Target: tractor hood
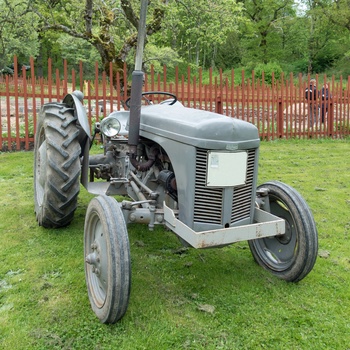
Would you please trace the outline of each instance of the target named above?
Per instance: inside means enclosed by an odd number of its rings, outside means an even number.
[[[220,149],[232,150],[249,147],[253,148],[258,147],[260,141],[257,128],[253,125],[247,122],[211,112],[184,107],[180,102],[174,105],[160,104],[148,106],[141,109],[141,114],[140,135],[152,139],[151,134],[177,141],[186,144],[201,148]]]

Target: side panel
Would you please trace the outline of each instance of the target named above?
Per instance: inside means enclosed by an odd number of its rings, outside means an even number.
[[[194,196],[194,191],[196,163],[196,151],[195,147],[164,138],[156,135],[141,132],[142,136],[152,140],[164,148],[171,160],[175,175],[177,184],[177,188],[179,211],[179,220],[186,224],[189,227],[193,228],[193,218]]]

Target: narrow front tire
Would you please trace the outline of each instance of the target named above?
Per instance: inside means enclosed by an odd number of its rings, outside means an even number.
[[[304,278],[313,268],[317,257],[318,247],[318,236],[316,226],[311,211],[302,196],[293,188],[281,182],[275,181],[270,181],[258,187],[258,193],[261,188],[267,189],[267,196],[260,198],[263,203],[262,209],[267,211],[285,220],[286,227],[286,231],[284,235],[264,238],[248,241],[250,249],[255,260],[258,264],[278,277],[287,281],[296,282]]]
[[[131,281],[130,250],[128,235],[124,217],[120,206],[114,198],[102,195],[92,199],[87,209],[84,230],[85,275],[89,299],[93,311],[102,323],[115,323],[123,317],[127,310],[129,300]]]

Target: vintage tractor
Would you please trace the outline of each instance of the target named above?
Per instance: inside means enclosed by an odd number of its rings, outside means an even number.
[[[267,182],[257,187],[259,136],[256,127],[249,123],[214,113],[187,108],[177,101],[175,96],[159,104],[146,106],[141,109],[140,122],[132,120],[130,111],[113,112],[96,126],[96,132],[101,133],[103,141],[103,155],[89,155],[91,140],[88,121],[82,102],[82,93],[75,92],[66,96],[62,103],[49,103],[43,106],[38,123],[35,141],[35,167],[34,178],[36,215],[39,225],[46,227],[60,227],[68,225],[72,221],[81,183],[89,192],[99,195],[91,200],[87,210],[84,229],[85,269],[87,288],[93,310],[102,322],[113,323],[120,319],[126,311],[129,299],[131,267],[127,223],[144,223],[151,230],[158,224],[163,224],[177,235],[183,244],[197,248],[217,247],[248,239],[250,249],[256,261],[275,275],[288,281],[299,281],[311,271],[316,260],[318,243],[316,227],[311,212],[303,198],[291,186],[275,181]],[[113,195],[126,196],[120,203],[115,200]]]
[[[95,125],[95,134],[100,133],[103,143],[103,154],[91,155],[89,151],[94,138],[91,134],[81,92],[77,91],[67,95],[61,103],[48,103],[43,106],[39,117],[35,138],[34,188],[36,218],[40,226],[51,228],[66,226],[72,221],[77,204],[80,183],[91,193],[96,195],[89,204],[86,214],[84,229],[85,274],[89,298],[93,310],[102,323],[114,323],[123,317],[128,307],[131,281],[130,249],[127,228],[128,223],[145,223],[151,231],[155,225],[164,225],[178,236],[182,244],[196,248],[220,247],[240,241],[247,241],[255,261],[276,276],[287,281],[296,282],[301,280],[312,270],[317,256],[318,242],[316,226],[310,209],[299,193],[284,183],[273,181],[257,186],[259,146],[260,142],[257,128],[250,123],[211,112],[184,107],[173,94],[161,92],[142,93],[143,74],[140,68],[134,70],[132,83],[131,100],[126,102],[131,110],[114,112]],[[162,102],[141,107],[142,95],[164,94],[170,97]],[[118,202],[113,196],[124,199]],[[141,67],[137,61],[135,68]]]

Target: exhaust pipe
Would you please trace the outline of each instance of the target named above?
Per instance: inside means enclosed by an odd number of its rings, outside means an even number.
[[[128,142],[131,159],[135,159],[136,155],[139,136],[140,121],[143,79],[144,75],[142,71],[142,61],[143,53],[146,31],[146,18],[147,12],[148,0],[142,0],[141,5],[140,18],[139,23],[136,54],[135,63],[135,69],[132,74],[131,96],[130,103],[129,130],[129,135]]]
[[[143,83],[143,72],[139,70],[135,70],[132,74],[132,78],[131,95],[130,104],[129,127],[129,133],[128,140],[129,150],[130,154],[136,154],[137,144],[138,146],[139,134],[140,123],[141,107],[142,91]]]

